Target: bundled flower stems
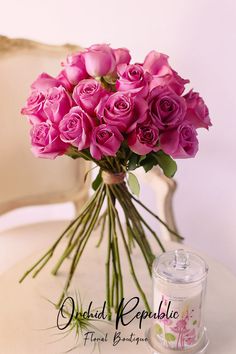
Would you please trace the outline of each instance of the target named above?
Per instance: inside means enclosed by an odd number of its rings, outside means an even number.
[[[122,242],[126,253],[133,279],[147,310],[150,309],[146,296],[139,282],[138,275],[132,260],[132,249],[135,244],[139,247],[147,266],[147,270],[151,275],[151,267],[154,255],[149,242],[150,235],[155,239],[162,251],[165,251],[156,233],[145,220],[137,209],[138,204],[178,237],[160,218],[145,206],[138,197],[139,191],[139,184],[133,172],[136,168],[143,168],[147,172],[158,164],[168,178],[174,177],[177,167],[175,159],[195,157],[199,144],[197,134],[199,128],[209,128],[211,124],[207,107],[198,93],[190,90],[185,94],[185,87],[190,81],[182,78],[171,67],[168,62],[168,56],[152,50],[141,64],[130,64],[131,58],[128,50],[123,48],[113,49],[105,44],[92,46],[84,51],[70,55],[62,65],[63,69],[55,78],[43,72],[31,85],[31,93],[21,113],[26,115],[31,126],[30,132],[32,151],[36,157],[53,159],[64,154],[74,159],[81,158],[92,161],[100,170],[93,184],[94,194],[82,209],[80,213],[43,256],[24,274],[20,282],[31,272],[34,278],[47,263],[62,239],[67,239],[67,244],[63,253],[57,262],[52,272],[55,276],[66,258],[72,257],[69,273],[58,304],[63,300],[87,243],[95,227],[100,224],[101,235],[99,243],[107,241],[106,270],[106,296],[109,319],[113,308],[117,311],[118,304],[124,295],[122,268],[119,250]],[[117,202],[121,206],[125,219],[124,226],[117,211]],[[100,211],[105,204],[105,212]]]

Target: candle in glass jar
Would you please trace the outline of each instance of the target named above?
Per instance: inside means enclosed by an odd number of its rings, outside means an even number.
[[[178,351],[192,348],[198,344],[202,337],[204,332],[204,306],[206,283],[206,279],[208,268],[203,259],[192,253],[181,250],[175,250],[177,251],[165,253],[156,259],[153,266],[153,304],[154,312],[158,313],[158,317],[154,321],[154,326],[156,335],[161,345],[165,348]]]

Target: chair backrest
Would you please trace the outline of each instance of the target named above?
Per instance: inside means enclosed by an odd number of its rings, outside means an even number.
[[[52,160],[38,159],[33,156],[30,150],[29,125],[26,120],[20,114],[20,110],[28,95],[30,85],[41,72],[47,72],[53,76],[60,71],[60,63],[68,54],[79,50],[79,47],[69,45],[59,46],[53,46],[22,39],[11,39],[0,36],[0,120],[1,124],[0,133],[0,214],[4,213],[18,207],[37,204],[57,203],[68,201],[74,201],[78,209],[87,198],[88,188],[88,184],[84,184],[84,174],[87,168],[86,162],[81,159],[75,161],[65,156]]]

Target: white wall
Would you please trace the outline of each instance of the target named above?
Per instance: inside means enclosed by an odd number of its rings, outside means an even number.
[[[84,1],[78,0],[25,0],[5,1],[1,0],[0,25],[1,34],[14,37],[24,37],[51,43],[71,42],[85,46],[102,42],[111,43],[112,47],[124,46],[130,48],[135,61],[141,61],[149,50],[154,49],[169,54],[171,63],[182,76],[190,79],[194,88],[200,91],[208,104],[214,126],[209,132],[200,132],[200,152],[195,160],[178,161],[179,170],[176,178],[179,184],[175,200],[176,215],[179,227],[188,243],[222,261],[236,273],[236,192],[235,188],[236,166],[235,159],[236,141],[235,137],[236,127],[236,76],[235,72],[236,56],[236,0],[212,0],[121,0],[117,1],[105,0]]]

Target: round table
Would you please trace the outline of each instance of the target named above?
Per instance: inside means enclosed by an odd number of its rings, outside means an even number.
[[[42,255],[43,251],[38,251],[30,256],[25,257],[9,269],[4,271],[0,276],[0,352],[4,354],[55,354],[64,353],[75,346],[74,333],[63,339],[63,332],[56,327],[57,316],[58,312],[50,302],[56,302],[60,294],[65,278],[65,273],[70,265],[69,261],[64,264],[58,276],[51,276],[50,271],[63,249],[63,243],[45,269],[34,279],[27,278],[22,284],[17,283],[19,279],[26,270]],[[236,278],[221,264],[201,254],[209,266],[209,272],[206,311],[206,322],[210,343],[207,353],[212,354],[236,354]],[[105,239],[99,249],[95,247],[99,236],[95,233],[87,246],[78,269],[72,283],[71,289],[79,291],[84,307],[93,301],[93,307],[102,306],[105,299],[105,266],[106,244]],[[145,342],[141,342],[137,345],[129,341],[125,341],[113,346],[113,337],[115,333],[115,324],[104,321],[95,324],[101,329],[102,333],[96,335],[101,338],[107,334],[108,341],[100,344],[100,353],[109,354],[119,352],[126,354],[137,353],[150,353],[150,350]],[[150,278],[147,273],[142,257],[136,248],[132,256],[134,260],[136,271],[148,298],[151,299],[152,287]],[[149,320],[144,320],[141,331],[138,327],[138,320],[134,320],[128,327],[120,326],[118,330],[122,338],[129,338],[132,331],[136,337],[144,338],[146,329],[150,326]],[[129,272],[129,267],[126,261],[126,256],[121,253],[126,300],[138,295]],[[70,353],[91,353],[93,346],[89,340],[85,347],[82,338],[75,349]],[[165,245],[167,250],[182,248],[189,249],[187,246],[168,241]],[[51,232],[45,244],[49,245],[49,238],[54,239],[58,233]],[[28,239],[27,247],[29,251],[34,238]],[[13,250],[9,246],[6,252],[17,253],[17,249]],[[30,230],[26,228],[20,231],[25,235]],[[144,309],[141,302],[138,309]],[[160,252],[156,244],[156,254]],[[13,245],[15,235],[10,244]]]

